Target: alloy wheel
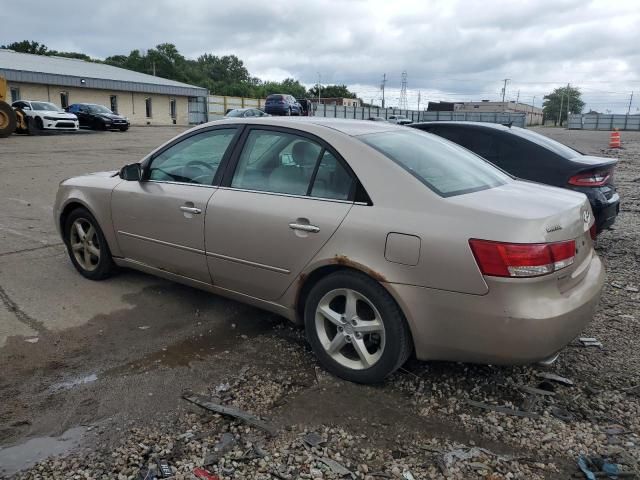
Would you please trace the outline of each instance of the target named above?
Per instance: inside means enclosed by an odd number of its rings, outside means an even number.
[[[336,362],[345,367],[356,370],[361,370],[369,368],[376,364],[382,356],[385,346],[385,330],[381,315],[372,302],[366,297],[355,290],[347,288],[343,288],[330,291],[322,297],[316,309],[315,320],[315,325],[318,337],[323,348]]]
[[[69,236],[69,243],[75,259],[80,266],[87,271],[92,271],[96,269],[100,261],[101,252],[98,234],[96,230],[90,221],[84,218],[78,218],[72,223]]]

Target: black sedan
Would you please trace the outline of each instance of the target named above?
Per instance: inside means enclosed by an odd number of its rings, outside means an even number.
[[[125,131],[129,128],[130,124],[128,119],[113,112],[105,106],[96,104],[76,103],[66,108],[67,112],[75,114],[78,118],[81,127],[87,127],[96,130],[116,130]]]
[[[620,200],[613,181],[614,170],[618,159],[590,156],[586,155],[547,137],[527,129],[490,123],[462,122],[427,122],[413,124],[409,126],[443,137],[468,149],[518,178],[570,189],[584,193],[589,199],[596,221],[597,233],[613,225],[619,210]]]

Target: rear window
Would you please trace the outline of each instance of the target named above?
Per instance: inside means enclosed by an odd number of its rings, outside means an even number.
[[[519,128],[511,128],[509,133],[511,133],[535,143],[549,150],[566,159],[570,159],[583,155],[578,151],[573,149],[561,143],[550,138],[530,130]]]
[[[511,178],[478,156],[459,146],[442,138],[416,130],[403,130],[361,135],[357,137],[366,144],[377,150],[401,166],[433,191],[442,197],[446,197],[479,191],[499,186],[507,182]]]
[[[267,100],[281,100],[283,99],[283,95],[269,95],[267,98]]]

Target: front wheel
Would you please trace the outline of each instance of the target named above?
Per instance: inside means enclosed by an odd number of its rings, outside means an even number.
[[[121,127],[118,129],[122,132],[124,132],[128,130],[128,127]]]
[[[93,215],[84,208],[77,208],[70,213],[65,222],[64,228],[66,244],[69,256],[74,266],[82,276],[92,280],[101,280],[109,277],[115,268],[110,251],[103,233]]]
[[[330,372],[344,379],[359,383],[379,383],[396,370],[407,360],[412,350],[412,342],[410,333],[403,315],[395,301],[381,285],[367,276],[358,272],[344,271],[332,274],[322,279],[312,289],[305,304],[305,326],[308,339],[321,364]]]

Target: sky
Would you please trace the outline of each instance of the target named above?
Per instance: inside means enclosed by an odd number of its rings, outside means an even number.
[[[381,103],[381,81],[386,73],[386,106],[399,105],[402,72],[407,71],[407,99],[410,108],[425,107],[427,101],[459,101],[500,100],[504,79],[508,79],[505,98],[539,106],[545,93],[568,83],[582,90],[587,109],[627,113],[631,92],[635,91],[630,113],[640,113],[640,0],[599,1],[577,0],[484,0],[480,1],[432,0],[217,0],[126,0],[40,2],[21,0],[4,9],[0,44],[26,39],[42,42],[52,49],[82,52],[96,58],[128,53],[133,49],[145,50],[163,42],[174,43],[182,54],[191,59],[205,53],[238,55],[253,75],[268,81],[293,77],[309,87],[319,81],[323,84],[345,84],[367,102]]]

